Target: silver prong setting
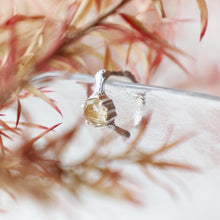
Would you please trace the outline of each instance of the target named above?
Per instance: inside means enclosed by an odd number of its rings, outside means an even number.
[[[117,115],[115,106],[112,100],[105,94],[104,85],[107,79],[112,75],[119,76],[123,76],[127,77],[136,83],[137,82],[135,78],[130,71],[113,71],[103,70],[105,69],[98,71],[95,76],[96,82],[94,93],[88,98],[83,106],[84,111],[84,115],[87,123],[95,127],[99,127],[106,126],[114,130],[118,134],[127,138],[130,136],[130,133],[126,130],[115,125],[115,119]]]

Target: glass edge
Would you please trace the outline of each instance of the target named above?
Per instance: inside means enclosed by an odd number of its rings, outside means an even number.
[[[173,89],[164,87],[154,86],[139,84],[132,83],[119,81],[109,79],[109,80],[106,81],[106,84],[112,86],[117,86],[124,87],[128,89],[137,89],[146,92],[154,91],[170,93],[175,94],[177,94],[199,98],[210,100],[212,100],[220,102],[220,97],[204,93],[197,92],[185,90]],[[83,83],[94,84],[95,82],[95,77],[90,75],[77,73],[73,73],[58,71],[55,71],[51,72],[47,72],[35,77],[30,81],[35,84],[42,83],[50,81],[65,80],[73,80],[79,83]]]

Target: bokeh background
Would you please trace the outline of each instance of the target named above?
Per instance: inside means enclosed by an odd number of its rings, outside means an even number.
[[[150,167],[146,176],[137,164],[116,162],[111,164],[111,169],[119,171],[130,180],[124,184],[134,193],[132,198],[122,199],[107,193],[82,185],[77,193],[71,191],[75,183],[70,179],[63,177],[69,185],[65,189],[63,182],[59,185],[59,181],[51,185],[47,183],[45,176],[39,181],[36,177],[36,182],[47,187],[37,191],[34,185],[34,178],[25,176],[25,181],[18,180],[15,185],[9,183],[11,196],[3,189],[1,193],[2,219],[80,219],[84,220],[101,219],[174,219],[219,219],[219,182],[219,115],[220,105],[218,100],[213,100],[208,98],[202,99],[192,96],[164,90],[154,91],[138,88],[130,89],[123,85],[115,85],[110,83],[106,88],[107,92],[117,105],[119,117],[117,122],[131,130],[131,140],[125,140],[112,133],[106,128],[97,129],[85,125],[82,118],[81,126],[72,139],[66,143],[59,142],[60,146],[65,144],[65,150],[58,155],[64,169],[73,164],[81,161],[84,156],[91,152],[100,137],[112,135],[112,142],[104,142],[100,152],[113,154],[123,151],[135,138],[140,128],[134,128],[134,118],[136,114],[136,98],[141,91],[145,94],[146,103],[141,116],[146,117],[153,112],[150,122],[137,146],[148,152],[158,149],[162,146],[171,132],[170,142],[177,141],[189,134],[194,136],[179,146],[162,155],[160,159],[198,166],[200,171],[172,169],[161,169],[161,167]],[[16,65],[24,79],[28,79],[33,66],[37,66],[39,59],[43,64],[31,76],[31,80],[40,73],[43,81],[31,81],[37,88],[47,86],[46,90],[53,90],[44,92],[49,98],[55,100],[56,105],[62,113],[62,116],[47,103],[39,98],[29,95],[24,99],[20,99],[22,109],[21,122],[28,119],[32,123],[49,127],[62,123],[42,139],[38,139],[36,148],[40,149],[52,140],[68,131],[81,120],[82,110],[81,106],[84,102],[92,87],[86,87],[87,83],[72,77],[44,82],[45,72],[57,70],[93,75],[101,68],[118,68],[131,70],[138,78],[142,84],[199,92],[220,96],[219,55],[220,49],[218,38],[220,16],[218,12],[220,7],[220,2],[216,0],[206,1],[208,10],[208,24],[206,32],[200,42],[200,35],[201,29],[199,8],[195,1],[183,0],[163,0],[164,9],[166,13],[166,18],[162,18],[151,1],[138,0],[132,1],[122,8],[122,12],[128,13],[140,20],[153,32],[158,32],[160,36],[188,55],[172,52],[176,58],[180,61],[189,73],[182,69],[174,62],[163,55],[161,60],[152,68],[156,53],[144,44],[136,43],[130,53],[128,63],[129,39],[117,30],[110,31],[105,27],[103,32],[89,35],[80,39],[80,44],[74,44],[70,46],[71,50],[64,48],[62,52],[47,60],[53,46],[60,43],[56,36],[60,33],[53,30],[54,24],[60,24],[65,19],[68,6],[74,1],[34,1],[17,0],[5,2],[0,1],[0,15],[2,23],[1,58],[2,70],[8,53],[14,53],[5,46],[9,35],[4,33],[7,19],[16,14],[22,14],[27,16],[44,15],[49,22],[42,42],[41,37],[36,43],[44,48],[39,51],[36,45],[27,49],[42,26],[41,20],[33,24],[25,23],[19,23],[18,33],[19,41]],[[111,6],[120,2],[105,0],[98,14],[95,6],[85,10],[80,18],[73,20],[76,28],[84,27]],[[10,149],[15,149],[26,141],[41,133],[29,126],[22,130],[22,138],[12,136],[14,141],[4,139],[4,144]],[[3,109],[4,121],[16,121],[18,106],[16,101]],[[118,16],[108,17],[108,22],[122,23],[122,18]],[[59,150],[57,145],[55,150],[47,153],[48,158],[52,158]],[[19,164],[17,160],[12,161],[8,167]],[[26,187],[30,191],[33,186],[33,195],[25,192]],[[51,200],[41,197],[40,192],[44,196],[48,194]],[[91,173],[88,178],[92,180],[96,174]],[[101,1],[91,1],[90,4],[97,4]],[[90,1],[78,1],[86,5]],[[29,57],[31,65],[25,63]],[[116,195],[120,193],[120,189],[116,189]],[[127,23],[124,27],[129,28]]]

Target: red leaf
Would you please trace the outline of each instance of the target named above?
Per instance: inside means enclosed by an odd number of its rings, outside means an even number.
[[[90,10],[91,10],[92,7],[94,2],[93,0],[86,0],[82,1],[82,2],[80,6],[76,16],[74,20],[74,25],[78,27],[83,22],[85,18],[87,18],[88,15]]]
[[[170,45],[165,39],[161,38],[158,34],[154,33],[149,30],[139,21],[134,17],[133,16],[122,13],[120,13],[121,17],[135,30],[139,33],[139,36],[136,36],[136,40],[137,39],[148,45],[148,46],[153,48],[159,52],[160,52],[164,54],[180,67],[182,69],[187,73],[190,75],[190,74],[186,68],[180,63],[176,57],[169,52],[167,51],[169,50],[173,52],[176,52],[183,55],[187,55],[180,50],[174,46]]]
[[[133,42],[134,41],[130,40],[127,52],[126,57],[126,65],[128,65],[131,51],[133,43]]]
[[[19,125],[22,126],[30,127],[35,128],[44,129],[48,129],[48,127],[40,125],[34,123],[26,122],[19,122]]]
[[[45,101],[46,102],[52,107],[62,116],[62,114],[60,110],[53,101],[53,100],[50,99],[42,92],[41,91],[30,84],[29,83],[25,83],[27,84],[24,84],[24,89],[28,90],[29,92]]]
[[[64,23],[63,25],[68,28],[72,21],[75,16],[75,15],[80,4],[77,2],[75,2],[69,6],[66,14],[66,19],[65,17]]]
[[[66,13],[66,17],[64,21],[60,27],[59,26],[58,30],[55,30],[55,39],[51,47],[48,51],[46,55],[35,64],[35,66],[37,69],[41,69],[44,64],[59,50],[65,38],[67,30],[69,27],[76,13],[79,6],[79,2],[75,2],[69,6],[67,11]]]
[[[164,18],[166,17],[166,15],[162,1],[163,0],[153,0],[153,2],[161,17]]]
[[[5,150],[8,151],[9,151],[4,145],[2,138],[2,136],[1,135],[2,135],[11,140],[13,140],[8,136],[4,133],[5,132],[0,131],[1,136],[0,134],[0,147],[2,154],[3,158],[5,155]]]
[[[178,163],[173,162],[159,161],[155,161],[157,162],[152,162],[152,165],[158,167],[162,169],[165,169],[171,167],[173,168],[186,170],[191,171],[197,171],[198,173],[199,169],[199,168],[196,167],[191,165]]]
[[[206,31],[208,23],[208,13],[207,6],[205,0],[196,0],[199,8],[200,10],[200,18],[201,26],[200,41],[201,41]]]
[[[161,62],[162,60],[162,53],[158,52],[156,55],[156,56],[153,60],[152,62],[149,62],[150,64],[149,70],[150,74],[153,74]],[[151,56],[152,55],[152,51],[151,50],[149,55]],[[151,59],[150,56],[149,59]]]
[[[4,85],[7,86],[14,80],[16,71],[16,52],[17,40],[15,31],[15,27],[14,25],[10,25],[9,30],[8,49],[9,50],[7,56],[7,57],[1,69],[1,80]]]
[[[132,142],[131,142],[127,151],[127,153],[131,150],[135,148],[136,147],[138,143],[141,139],[144,133],[148,127],[152,116],[152,112],[151,112],[144,118],[143,118],[142,122],[141,122],[139,130],[136,136]]]
[[[98,12],[100,11],[101,5],[101,0],[95,0],[95,4]]]
[[[172,51],[177,52],[181,54],[185,54],[183,52],[174,46],[171,45],[164,39],[157,34],[152,32],[145,27],[141,22],[134,17],[130,15],[122,13],[120,13],[121,17],[135,30],[140,34],[140,38],[142,36],[146,39],[144,40],[148,40],[160,47],[172,50]]]
[[[30,140],[32,141],[29,142],[29,144],[33,144],[34,143],[41,138],[51,131],[55,129],[57,127],[63,123],[58,123],[60,124],[57,124],[51,127],[44,131],[40,134],[34,138]]]
[[[10,140],[14,140],[6,134],[4,132],[0,131],[0,134],[9,139]]]
[[[29,122],[19,122],[19,126],[24,126],[33,128],[44,129],[48,129],[48,127],[41,125]],[[15,123],[11,121],[7,121],[7,123],[12,124],[13,124]],[[0,133],[2,133],[1,130]]]
[[[10,18],[1,25],[3,26],[14,25],[18,22],[26,20],[44,19],[44,16],[27,16],[16,14],[18,15],[15,15]]]
[[[181,144],[187,141],[196,135],[197,134],[193,134],[193,133],[189,135],[181,138],[169,144],[167,142],[169,141],[167,140],[165,144],[160,148],[156,150],[150,154],[151,157],[154,156],[164,153],[173,148],[176,147]],[[168,136],[168,140],[170,138],[170,136]],[[171,131],[172,133],[172,130]]]
[[[4,121],[0,120],[0,126],[1,126],[5,129],[14,133],[18,134],[15,130],[15,129],[8,126]]]
[[[21,104],[18,98],[17,103],[17,113],[16,126],[17,129],[17,125],[18,126],[21,114]]]
[[[103,69],[109,69],[110,66],[111,54],[109,46],[108,47],[107,43],[105,43],[105,54],[103,64],[104,62],[103,67]]]

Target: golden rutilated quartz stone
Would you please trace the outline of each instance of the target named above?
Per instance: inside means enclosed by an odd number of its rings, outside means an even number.
[[[104,86],[106,79],[112,75],[119,76],[123,76],[127,77],[133,81],[133,82],[137,83],[137,81],[130,71],[115,71],[101,70],[96,73],[95,78],[96,82],[95,87],[95,89],[92,95],[88,98],[83,107],[84,109],[84,116],[86,119],[87,123],[95,127],[99,127],[106,126],[113,129],[115,131],[119,134],[127,138],[130,136],[130,133],[126,130],[115,125],[115,118],[117,115],[115,106],[112,100],[105,94]]]
[[[88,99],[87,100],[84,105],[84,115],[87,121],[87,123],[96,127],[106,126],[107,125],[108,109],[104,106],[102,105],[102,101],[98,98],[100,97],[92,97]]]

